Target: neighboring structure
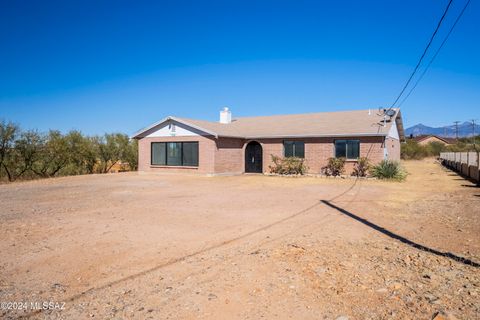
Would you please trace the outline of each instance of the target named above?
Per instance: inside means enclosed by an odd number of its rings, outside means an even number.
[[[227,107],[220,112],[220,122],[214,122],[181,118],[170,116],[134,134],[132,138],[138,139],[139,158],[138,165],[140,171],[198,172],[219,174],[223,173],[268,172],[271,161],[271,155],[304,157],[310,173],[320,173],[330,157],[347,157],[346,170],[350,171],[358,158],[368,156],[373,164],[385,159],[400,160],[400,141],[405,139],[401,115],[398,109],[390,110],[390,117],[373,110],[366,110],[252,117],[246,117],[233,119]]]
[[[436,142],[441,143],[445,145],[450,145],[455,143],[455,139],[437,136],[438,135],[420,135],[412,138],[416,141],[421,145],[426,145],[431,142]]]

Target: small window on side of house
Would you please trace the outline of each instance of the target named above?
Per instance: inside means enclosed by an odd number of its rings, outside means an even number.
[[[291,141],[285,140],[284,143],[284,157],[295,157],[304,158],[304,142],[302,141]]]
[[[351,160],[355,160],[359,158],[360,150],[360,141],[358,140],[335,140],[335,157],[338,158],[342,157]]]

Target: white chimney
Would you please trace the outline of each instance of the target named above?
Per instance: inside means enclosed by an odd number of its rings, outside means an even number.
[[[224,107],[223,110],[220,111],[220,120],[219,122],[223,124],[227,124],[231,123],[231,113],[228,107]]]

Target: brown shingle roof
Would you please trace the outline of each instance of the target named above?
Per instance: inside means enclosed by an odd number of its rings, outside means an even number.
[[[244,117],[233,119],[231,123],[227,124],[216,122],[192,119],[174,117],[170,117],[143,130],[133,136],[139,138],[143,132],[147,131],[169,119],[178,121],[217,136],[232,137],[237,137],[250,139],[257,138],[289,137],[328,136],[383,136],[387,135],[395,119],[399,127],[399,131],[403,137],[403,127],[401,124],[401,117],[398,111],[391,121],[386,122],[386,126],[383,126],[383,115],[381,115],[375,110],[356,110],[354,111],[324,112],[319,113],[299,114],[266,116],[250,117]]]

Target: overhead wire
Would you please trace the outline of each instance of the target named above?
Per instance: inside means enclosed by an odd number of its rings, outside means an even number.
[[[471,0],[468,0],[458,16],[447,34],[439,47],[436,51],[432,58],[414,85],[410,90],[403,100],[402,100],[398,106],[400,108],[403,104],[405,102],[415,89],[424,76],[435,59],[440,51],[443,47],[456,26],[470,3]]]
[[[450,0],[441,17],[432,35],[431,36],[429,41],[422,54],[413,71],[397,97],[390,107],[389,106],[389,110],[393,108],[399,100],[403,94],[418,70],[424,58],[434,39],[441,25],[444,20],[451,5],[453,1],[454,0]]]

